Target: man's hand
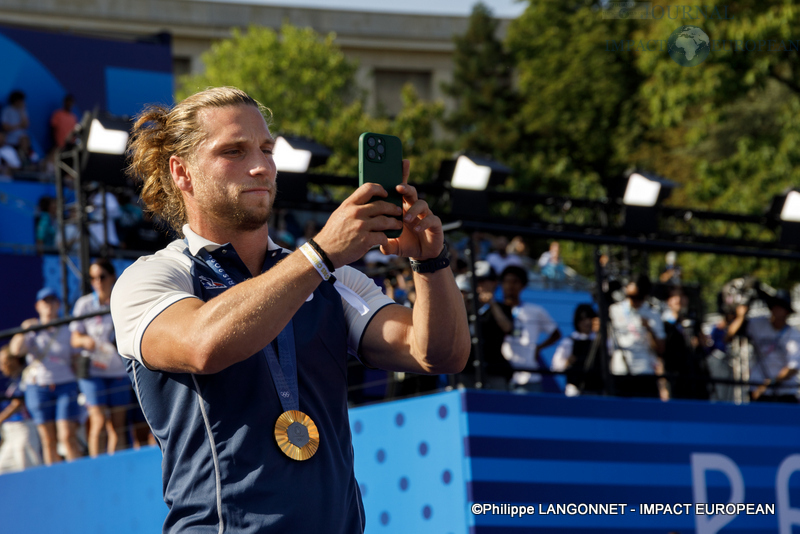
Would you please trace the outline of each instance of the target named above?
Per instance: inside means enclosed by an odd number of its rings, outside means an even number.
[[[744,319],[749,309],[749,307],[750,306],[741,304],[736,307],[736,317]]]
[[[410,160],[403,160],[403,177],[402,184],[397,186],[396,190],[403,195],[403,232],[398,238],[388,239],[386,244],[381,244],[381,251],[385,254],[395,254],[402,257],[409,257],[419,260],[423,260],[437,257],[441,253],[444,242],[444,237],[441,220],[434,215],[425,201],[419,200],[416,189],[407,183],[410,171]]]
[[[21,327],[21,328],[26,329],[39,324],[39,319],[37,318],[30,318],[22,322]]]
[[[387,244],[388,240],[383,231],[402,228],[402,223],[393,217],[402,215],[402,209],[388,202],[379,200],[368,202],[375,196],[384,197],[388,196],[386,190],[378,184],[368,183],[361,186],[332,213],[328,221],[314,240],[328,256],[335,267],[349,264],[361,258],[374,246]]]
[[[767,379],[759,386],[751,392],[751,400],[757,400],[767,391],[768,387],[772,384],[771,380]]]
[[[490,291],[488,291],[482,288],[477,288],[478,297],[478,301],[482,304],[492,303],[494,300],[494,294]]]
[[[81,348],[89,351],[93,351],[95,349],[96,345],[95,339],[86,334],[82,334],[78,332],[72,332],[71,337],[71,343],[72,347],[77,348]]]

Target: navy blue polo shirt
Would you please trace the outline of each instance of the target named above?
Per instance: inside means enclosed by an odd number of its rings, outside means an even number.
[[[353,469],[353,455],[347,407],[347,369],[348,335],[353,335],[340,294],[329,284],[321,284],[293,317],[300,410],[309,415],[319,429],[320,444],[315,456],[305,461],[295,461],[282,454],[274,437],[274,424],[283,410],[262,351],[211,376],[149,371],[126,347],[126,336],[140,343],[146,324],[157,312],[142,312],[139,320],[126,321],[125,299],[139,307],[137,286],[147,294],[146,269],[135,266],[122,274],[112,297],[112,312],[121,317],[118,338],[123,329],[120,353],[128,357],[127,368],[146,418],[162,450],[164,500],[170,509],[164,525],[164,532],[311,533],[361,533],[364,529],[364,511]],[[188,258],[194,296],[208,302],[229,287],[223,276],[178,241],[169,246]],[[230,244],[209,251],[226,273],[237,283],[249,278],[249,272]],[[391,299],[376,296],[373,286],[371,290],[356,289],[370,305],[369,319]],[[268,250],[264,271],[288,252],[280,249]]]

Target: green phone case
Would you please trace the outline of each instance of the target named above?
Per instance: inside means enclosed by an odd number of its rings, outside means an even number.
[[[384,200],[402,208],[402,195],[396,191],[396,186],[402,183],[402,144],[399,138],[395,136],[365,132],[359,138],[359,185],[366,183],[377,183],[383,186],[388,194],[388,198],[374,197],[369,201],[378,200]],[[400,237],[401,230],[389,230],[384,233],[390,238]],[[396,217],[399,221],[402,217]]]

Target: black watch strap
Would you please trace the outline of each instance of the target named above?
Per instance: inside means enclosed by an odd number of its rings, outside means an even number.
[[[412,271],[419,273],[432,273],[450,266],[450,261],[448,247],[447,243],[445,242],[442,250],[437,257],[421,261],[418,261],[411,259],[410,264]]]

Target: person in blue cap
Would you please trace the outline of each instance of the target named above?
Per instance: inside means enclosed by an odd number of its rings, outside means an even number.
[[[28,365],[23,375],[25,386],[25,404],[36,424],[41,443],[44,463],[48,465],[61,461],[57,445],[61,443],[68,461],[82,456],[76,434],[79,411],[77,402],[78,386],[74,371],[77,352],[70,344],[70,331],[66,324],[14,335],[10,343],[11,355],[26,355]],[[25,320],[21,326],[25,328],[54,321],[58,318],[62,302],[53,288],[45,287],[37,292],[35,307],[39,317]]]

